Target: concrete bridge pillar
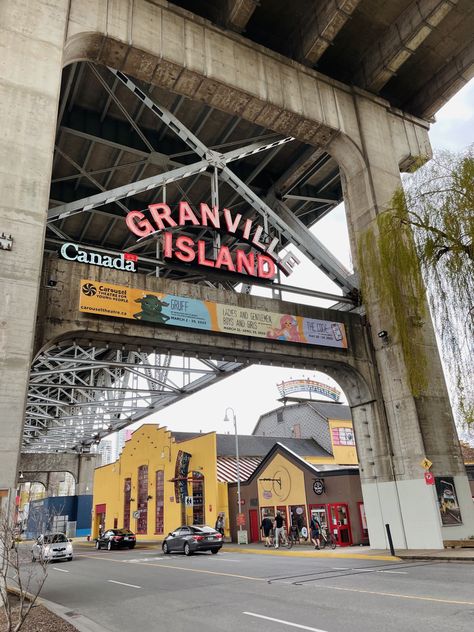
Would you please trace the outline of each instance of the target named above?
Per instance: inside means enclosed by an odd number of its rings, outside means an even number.
[[[424,325],[413,327],[413,345],[427,355],[427,387],[420,397],[413,397],[410,391],[405,361],[390,308],[370,289],[364,299],[373,347],[373,359],[378,378],[377,401],[352,407],[360,455],[362,486],[372,547],[381,548],[388,546],[385,525],[389,523],[396,548],[443,548],[443,539],[465,538],[474,535],[474,509],[432,324],[427,308]],[[395,190],[401,185],[400,168],[407,157],[401,149],[407,143],[407,127],[393,125],[384,112],[373,103],[354,94],[354,102],[360,137],[360,150],[348,139],[341,136],[332,141],[330,151],[338,160],[343,172],[344,194],[354,261],[358,259],[357,244],[360,236],[375,223],[377,215],[386,208]],[[426,456],[433,464],[431,471],[435,477],[453,477],[462,517],[462,524],[442,526],[435,487],[425,483],[422,462]],[[426,134],[418,128],[419,139],[411,139],[431,154]],[[389,341],[384,341],[376,334],[384,329],[389,334]]]
[[[0,415],[0,490],[12,490],[16,484],[28,378],[30,369],[41,268],[46,215],[48,205],[50,181],[68,4],[67,0],[39,0],[33,2],[0,2],[0,31],[2,42],[0,73],[0,119],[3,123],[0,139],[0,232],[11,238],[11,249],[0,249]]]

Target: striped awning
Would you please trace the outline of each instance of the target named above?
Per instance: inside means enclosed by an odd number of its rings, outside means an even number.
[[[229,456],[231,457],[217,457],[217,477],[220,482],[237,482],[237,465],[235,457]],[[260,457],[239,457],[240,480],[244,481],[248,479],[262,460]]]

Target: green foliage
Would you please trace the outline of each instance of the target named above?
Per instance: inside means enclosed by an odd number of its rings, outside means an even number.
[[[388,211],[378,216],[375,230],[369,229],[359,242],[359,259],[362,282],[362,291],[364,295],[375,295],[390,311],[394,319],[395,331],[390,332],[392,339],[397,339],[401,346],[405,361],[411,390],[414,396],[421,395],[426,384],[426,358],[417,346],[413,344],[413,329],[422,323],[424,315],[424,288],[416,248],[406,218],[406,212],[403,213],[404,222]],[[395,197],[401,208],[404,203],[403,191],[398,191]],[[372,283],[372,288],[368,288],[368,283]]]
[[[378,236],[365,235],[360,245],[362,279],[367,277],[367,266],[379,265],[374,281],[376,292],[393,307],[398,332],[410,375],[414,395],[420,392],[419,372],[423,363],[409,356],[414,351],[405,347],[410,336],[411,318],[423,301],[424,291],[417,270],[421,269],[435,326],[441,345],[442,357],[452,389],[453,400],[458,419],[463,425],[474,422],[474,283],[474,147],[463,153],[441,152],[423,167],[404,179],[404,190],[396,191],[390,208],[377,218]]]

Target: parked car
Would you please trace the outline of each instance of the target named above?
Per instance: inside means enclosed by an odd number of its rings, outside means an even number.
[[[96,539],[96,549],[100,549],[104,547],[111,551],[114,548],[125,548],[134,549],[136,542],[136,537],[134,533],[127,529],[109,529]]]
[[[36,560],[49,561],[64,559],[71,561],[73,558],[73,551],[72,540],[69,539],[62,533],[41,534],[32,548],[32,561],[35,562]]]
[[[216,555],[221,548],[223,543],[223,535],[211,527],[204,525],[194,525],[192,526],[183,526],[170,533],[164,540],[162,545],[162,549],[165,554],[172,552],[183,552],[187,556],[191,555],[197,551],[210,551]]]

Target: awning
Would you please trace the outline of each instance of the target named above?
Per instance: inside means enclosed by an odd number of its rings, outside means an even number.
[[[217,457],[217,477],[219,482],[237,482],[237,464],[236,457]],[[239,457],[240,480],[244,481],[248,479],[260,463],[262,459],[259,457]]]

